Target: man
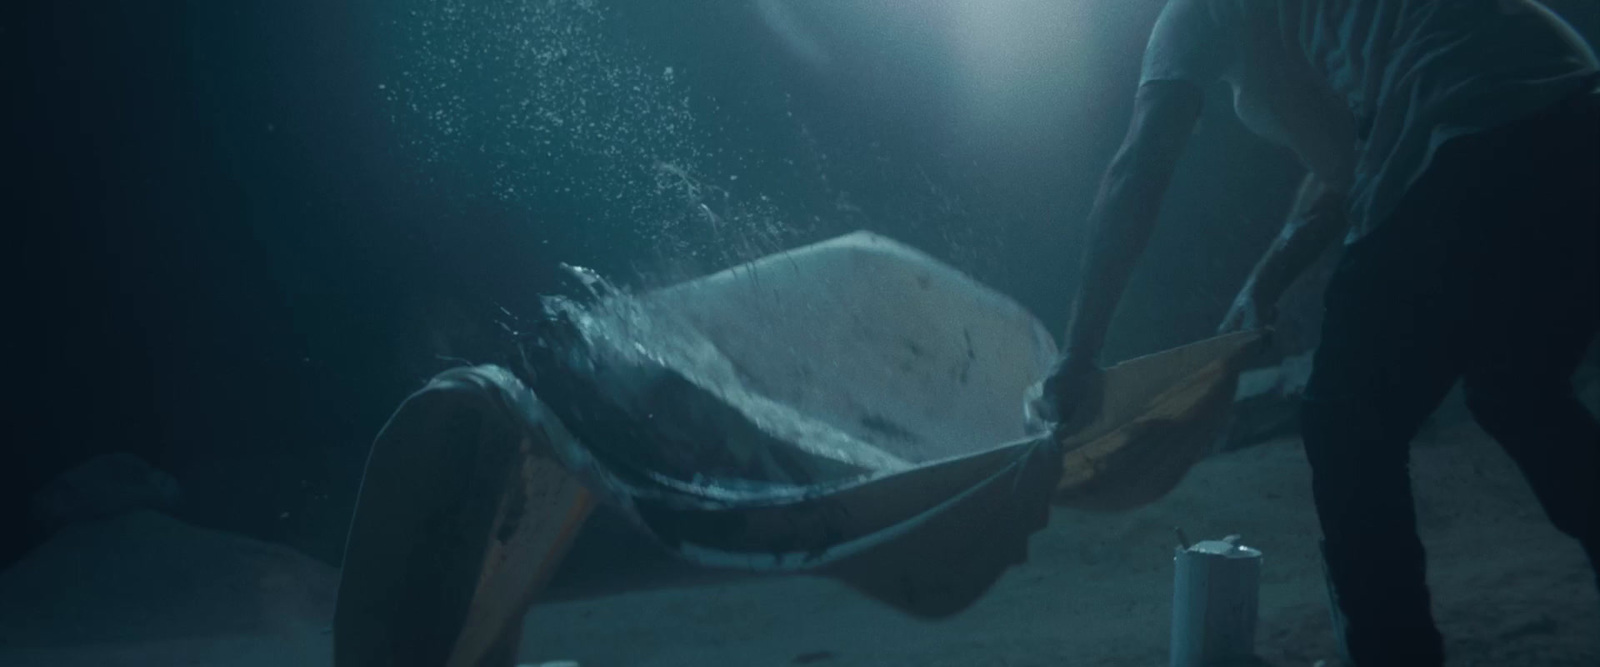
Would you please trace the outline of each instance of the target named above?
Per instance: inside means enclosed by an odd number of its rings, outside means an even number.
[[[1310,171],[1285,230],[1256,270],[1222,326],[1226,330],[1267,325],[1279,293],[1331,240],[1344,236],[1347,247],[1327,292],[1324,330],[1305,400],[1303,428],[1328,573],[1346,654],[1360,667],[1442,665],[1442,640],[1432,621],[1408,475],[1408,441],[1454,383],[1462,378],[1473,415],[1517,461],[1553,522],[1600,559],[1600,426],[1573,396],[1569,378],[1600,323],[1600,278],[1596,271],[1600,214],[1600,103],[1594,53],[1565,23],[1533,0],[1170,0],[1150,38],[1130,131],[1105,176],[1091,216],[1092,237],[1062,357],[1045,385],[1045,404],[1068,429],[1093,412],[1100,371],[1096,359],[1115,307],[1153,227],[1160,201],[1201,109],[1204,87],[1220,81],[1231,85],[1236,113],[1253,132],[1291,148]]]

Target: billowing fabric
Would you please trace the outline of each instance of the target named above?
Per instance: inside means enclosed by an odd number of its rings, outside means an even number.
[[[1454,138],[1499,127],[1533,114],[1596,85],[1597,62],[1593,51],[1564,21],[1533,0],[1171,0],[1159,19],[1146,52],[1141,82],[1179,80],[1205,86],[1223,80],[1233,88],[1236,113],[1254,133],[1289,147],[1323,180],[1350,193],[1351,242],[1365,235],[1390,215],[1411,184],[1427,169],[1439,147]]]
[[[832,576],[919,617],[952,614],[976,600],[1006,568],[1025,559],[1027,537],[1046,524],[1051,495],[1062,476],[1062,449],[1041,425],[1026,422],[1023,398],[1055,357],[1054,343],[1036,320],[1014,302],[922,254],[871,234],[856,234],[770,257],[640,297],[612,294],[584,307],[557,308],[522,345],[531,393],[507,376],[496,383],[564,464],[678,556],[698,565],[762,572],[808,572]]]

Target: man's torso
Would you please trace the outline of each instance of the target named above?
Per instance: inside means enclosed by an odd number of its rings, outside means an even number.
[[[1351,193],[1353,238],[1361,236],[1394,208],[1404,191],[1428,165],[1436,148],[1451,138],[1500,126],[1541,110],[1592,84],[1596,66],[1593,53],[1564,22],[1531,0],[1172,0],[1157,26],[1146,55],[1144,81],[1179,79],[1205,85],[1221,79],[1231,85],[1236,113],[1252,132],[1290,148],[1323,182]]]

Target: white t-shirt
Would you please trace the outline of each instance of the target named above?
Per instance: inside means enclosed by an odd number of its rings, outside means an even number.
[[[1321,180],[1350,194],[1351,241],[1358,239],[1391,214],[1410,185],[1428,166],[1437,148],[1453,138],[1503,125],[1538,112],[1595,84],[1600,67],[1591,48],[1563,21],[1534,0],[1171,0],[1158,20],[1146,52],[1141,81],[1182,80],[1205,86],[1221,80],[1231,84],[1237,116],[1256,134],[1290,147]]]

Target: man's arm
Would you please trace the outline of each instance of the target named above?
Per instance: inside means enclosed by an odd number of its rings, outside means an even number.
[[[1141,85],[1135,99],[1134,117],[1124,142],[1105,174],[1089,218],[1090,236],[1085,251],[1084,264],[1062,353],[1037,395],[1028,401],[1028,413],[1053,421],[1070,432],[1084,427],[1100,409],[1101,371],[1097,360],[1112,316],[1136,264],[1150,237],[1163,199],[1181,153],[1198,120],[1203,101],[1203,90],[1187,82],[1162,80]]]
[[[1327,187],[1309,173],[1301,185],[1284,228],[1252,272],[1238,295],[1219,329],[1221,333],[1252,329],[1270,325],[1276,318],[1276,306],[1285,291],[1326,248],[1347,230],[1344,194]]]
[[[1137,93],[1133,120],[1123,144],[1105,174],[1089,218],[1090,235],[1062,358],[1063,372],[1095,366],[1111,318],[1153,230],[1161,204],[1178,161],[1199,118],[1204,96],[1200,87],[1181,81],[1157,81],[1143,84]]]

